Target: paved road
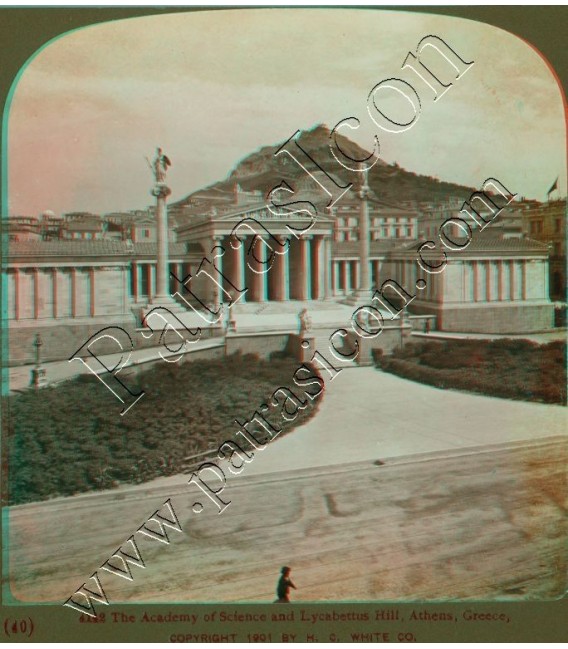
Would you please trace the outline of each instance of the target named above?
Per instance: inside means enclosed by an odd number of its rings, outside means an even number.
[[[184,475],[155,480],[147,484],[9,509],[11,586],[14,596],[25,601],[63,601],[78,587],[169,497],[185,531],[172,533],[171,546],[143,538],[139,544],[147,566],[132,583],[104,572],[104,584],[112,601],[271,601],[279,566],[291,563],[300,589],[296,596],[301,600],[555,597],[564,589],[566,526],[566,408],[505,400],[436,389],[366,368],[343,371],[327,389],[317,417],[261,452],[240,476],[229,478],[224,494],[232,505],[220,516],[211,503],[197,516],[191,509],[197,494]]]
[[[110,602],[272,601],[280,565],[291,565],[298,590],[292,593],[295,601],[345,600],[519,599],[559,597],[566,585],[566,439],[544,439],[531,444],[512,444],[481,448],[480,452],[429,458],[400,458],[379,466],[366,462],[330,468],[244,478],[226,487],[225,497],[233,502],[220,516],[212,506],[197,515],[191,512],[192,496],[188,487],[145,487],[13,508],[10,513],[10,564],[12,594],[23,601],[64,601],[169,497],[182,525],[182,532],[171,531],[169,546],[136,534],[145,569],[133,567],[133,582],[100,570],[101,583]]]

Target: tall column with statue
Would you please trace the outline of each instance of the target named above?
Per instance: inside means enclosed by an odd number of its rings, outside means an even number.
[[[366,301],[370,296],[371,286],[369,269],[370,255],[370,226],[369,221],[368,198],[370,189],[368,183],[368,173],[366,169],[361,166],[362,181],[357,194],[360,201],[358,230],[359,246],[359,256],[360,268],[358,285],[346,301],[350,304],[354,305]]]
[[[159,147],[152,165],[155,181],[151,193],[156,199],[157,250],[156,283],[156,294],[154,299],[157,304],[172,301],[169,291],[169,269],[168,234],[167,197],[171,194],[171,190],[166,184],[166,174],[171,162]]]

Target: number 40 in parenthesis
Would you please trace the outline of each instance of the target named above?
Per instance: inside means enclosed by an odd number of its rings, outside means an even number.
[[[34,625],[32,620],[29,616],[27,619],[18,619],[6,618],[3,625],[4,631],[7,636],[20,635],[31,637],[34,629]]]

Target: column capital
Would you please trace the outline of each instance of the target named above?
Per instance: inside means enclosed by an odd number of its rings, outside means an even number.
[[[164,184],[156,184],[151,191],[151,195],[157,198],[165,198],[171,194],[171,189]]]

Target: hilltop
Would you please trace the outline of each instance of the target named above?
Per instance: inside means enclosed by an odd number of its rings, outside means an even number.
[[[227,201],[232,197],[236,183],[246,192],[256,191],[264,196],[283,180],[298,189],[298,182],[305,178],[305,172],[286,155],[273,155],[285,142],[262,147],[238,162],[226,179],[199,190],[172,204],[173,208],[178,210],[205,202]],[[421,203],[440,203],[452,196],[466,200],[475,189],[407,171],[396,163],[388,164],[381,160],[370,171],[368,177],[369,185],[380,200],[396,205],[417,205]],[[310,130],[301,132],[298,141],[304,150],[330,175],[345,182],[357,184],[360,180],[360,174],[345,169],[335,160],[330,150],[330,129],[324,125],[319,125]],[[342,150],[355,159],[365,159],[370,153],[346,137],[338,134],[337,141]]]

